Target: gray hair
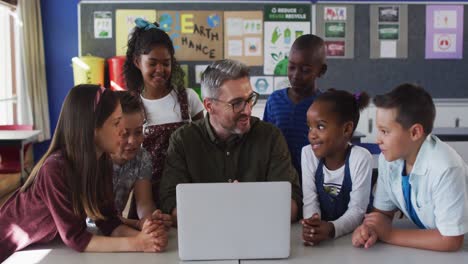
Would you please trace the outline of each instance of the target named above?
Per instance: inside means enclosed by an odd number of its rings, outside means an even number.
[[[244,64],[238,61],[227,59],[219,60],[214,62],[206,68],[201,77],[201,90],[203,98],[218,98],[219,94],[219,90],[225,81],[231,80],[235,80],[246,77],[249,77],[249,68]]]

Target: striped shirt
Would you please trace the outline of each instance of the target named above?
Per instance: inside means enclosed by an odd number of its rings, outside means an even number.
[[[313,96],[307,97],[297,104],[294,104],[288,96],[287,92],[289,88],[283,88],[285,89],[278,90],[272,93],[269,97],[266,104],[263,119],[264,121],[272,123],[280,129],[285,138],[291,155],[291,159],[294,167],[297,171],[301,179],[302,172],[301,171],[301,152],[303,147],[309,144],[308,139],[308,130],[306,114],[308,109],[316,97],[320,92]]]

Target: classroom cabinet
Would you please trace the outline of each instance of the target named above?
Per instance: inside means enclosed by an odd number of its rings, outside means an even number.
[[[456,102],[436,102],[436,116],[434,124],[434,127],[468,127],[468,100],[461,100]]]
[[[434,127],[468,127],[468,99],[453,100],[437,99],[435,100],[436,112],[436,117],[434,123]],[[372,104],[364,110],[363,110],[356,130],[366,135],[366,137],[362,139],[363,142],[370,143],[375,143],[377,130],[376,127],[376,106]]]

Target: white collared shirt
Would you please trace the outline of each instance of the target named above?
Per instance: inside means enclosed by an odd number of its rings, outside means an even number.
[[[409,181],[411,185],[411,202],[419,218],[424,226],[429,229],[438,229],[443,236],[455,236],[462,235],[468,232],[468,166],[454,149],[433,135],[429,135],[423,143],[417,155],[416,161],[409,176]],[[402,159],[387,163],[382,153],[379,158],[379,172],[373,207],[385,211],[391,211],[398,208],[409,218],[402,190],[401,180],[404,163]]]

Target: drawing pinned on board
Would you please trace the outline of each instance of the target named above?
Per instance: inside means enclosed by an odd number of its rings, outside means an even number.
[[[228,40],[227,45],[228,43],[228,52],[227,57],[242,56],[242,51],[243,45],[242,40]]]
[[[261,34],[262,32],[262,22],[261,20],[251,19],[247,19],[243,21],[244,29],[243,27],[244,34]]]
[[[282,35],[281,31],[280,31],[279,27],[275,27],[275,28],[272,33],[271,38],[271,43],[275,45],[278,40]]]
[[[220,20],[220,16],[216,14],[212,14],[207,17],[207,23],[211,28],[215,28],[219,26],[221,22]]]
[[[434,34],[434,44],[433,48],[435,52],[447,52],[451,53],[456,51],[456,34]]]
[[[227,33],[226,31],[227,36],[231,37],[232,36],[242,36],[243,29],[242,26],[244,20],[241,18],[237,18],[231,17],[226,19],[226,24],[225,22],[226,29]]]
[[[439,11],[434,11],[434,28],[437,29],[455,29],[457,26],[457,12],[453,10],[437,10]]]
[[[261,51],[261,39],[258,37],[249,37],[244,39],[244,52],[245,56],[259,56],[262,54]]]

